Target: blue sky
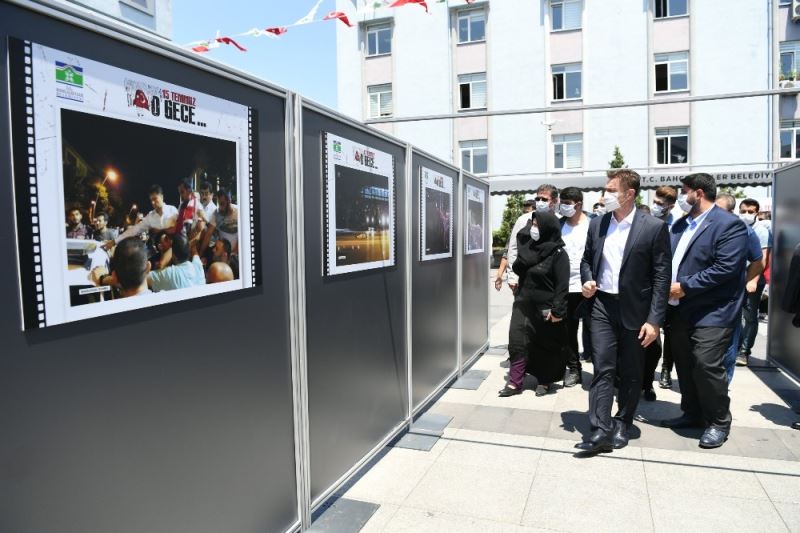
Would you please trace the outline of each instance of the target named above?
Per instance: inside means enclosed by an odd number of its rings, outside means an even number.
[[[236,40],[249,51],[241,52],[230,46],[222,45],[207,54],[219,61],[287,88],[330,107],[336,108],[336,24],[343,24],[338,21],[327,21],[292,28],[277,40],[267,37],[244,37]],[[242,33],[254,27],[285,26],[305,16],[316,0],[199,0],[173,0],[173,40],[180,44],[214,37],[218,29],[224,37]],[[320,18],[335,9],[335,0],[324,0],[316,17]]]

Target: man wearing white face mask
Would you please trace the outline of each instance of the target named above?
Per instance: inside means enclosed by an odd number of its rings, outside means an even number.
[[[555,214],[556,207],[558,203],[559,195],[558,190],[555,186],[548,184],[543,184],[538,187],[534,199],[535,205],[534,210],[537,212],[547,212]],[[507,265],[513,265],[517,257],[517,242],[516,235],[532,218],[531,213],[526,213],[518,218],[510,235],[507,250]],[[515,292],[518,286],[518,277],[511,269],[508,273],[508,284],[511,290]]]
[[[606,452],[627,446],[628,434],[641,394],[645,349],[657,339],[665,318],[671,273],[671,257],[667,224],[635,208],[635,200],[640,188],[640,175],[626,168],[610,172],[604,202],[609,213],[591,220],[581,266],[582,294],[591,301],[591,330],[593,350],[594,375],[589,394],[589,417],[594,434],[575,447],[588,453]],[[614,379],[619,370],[618,413],[612,418],[614,395]]]
[[[736,366],[746,366],[757,335],[759,323],[758,318],[758,309],[766,282],[764,276],[760,275],[757,279],[749,280],[746,285],[746,295],[742,315],[744,326],[742,332],[741,343],[736,360]],[[740,219],[753,230],[760,242],[764,265],[768,264],[770,251],[772,246],[772,238],[771,233],[767,227],[761,224],[756,224],[760,205],[758,201],[748,198],[740,202],[739,211]]]
[[[568,372],[564,383],[565,387],[570,387],[581,383],[582,379],[581,374],[582,370],[578,355],[578,331],[581,318],[575,315],[583,299],[580,265],[584,252],[590,219],[582,210],[583,206],[583,194],[577,187],[567,187],[561,191],[559,211],[562,217],[561,222],[561,232],[570,264],[570,273],[569,292],[567,298],[568,309],[566,318],[568,338],[570,351],[567,363]],[[591,344],[589,340],[589,320],[583,316],[583,342],[585,355],[591,355]]]

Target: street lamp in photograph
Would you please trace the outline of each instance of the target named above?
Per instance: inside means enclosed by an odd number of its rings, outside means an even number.
[[[108,168],[105,173],[104,178],[100,185],[100,187],[104,186],[108,180],[112,183],[116,183],[119,178],[119,174],[116,170],[112,168]],[[97,193],[95,200],[91,202],[91,208],[90,221],[93,222],[94,216],[94,211],[99,200],[100,192],[99,187]]]

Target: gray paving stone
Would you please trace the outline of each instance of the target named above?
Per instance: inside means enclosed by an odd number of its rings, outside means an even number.
[[[430,451],[438,441],[439,437],[435,436],[411,433],[405,433],[393,446],[396,448],[403,448],[421,451]]]
[[[444,432],[444,430],[453,419],[453,416],[428,412],[419,417],[416,421],[413,422],[410,429],[410,433],[434,436],[439,438]]]
[[[340,498],[318,511],[309,531],[316,533],[358,533],[380,507],[379,504]]]
[[[740,455],[747,457],[783,460],[796,460],[797,458],[793,452],[789,449],[779,436],[777,431],[769,429],[738,427],[733,426],[729,440],[736,444]]]
[[[461,426],[462,428],[480,431],[499,432],[503,432],[507,422],[514,410],[510,408],[506,408],[489,406],[477,406],[472,414]]]
[[[458,429],[462,427],[464,422],[470,418],[477,407],[473,404],[469,404],[446,402],[442,402],[440,401],[433,405],[428,412],[452,416],[452,419],[448,427]]]
[[[477,390],[483,382],[485,378],[472,378],[462,377],[455,381],[449,388],[455,389]]]
[[[539,411],[524,409],[514,409],[508,418],[502,432],[516,435],[537,436],[545,437],[549,436],[551,421],[554,415],[551,411]]]

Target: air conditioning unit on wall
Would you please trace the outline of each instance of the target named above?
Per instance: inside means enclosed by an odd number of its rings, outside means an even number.
[[[791,7],[792,10],[791,15],[793,22],[796,22],[800,20],[800,0],[792,0]]]

